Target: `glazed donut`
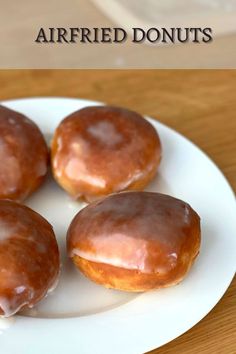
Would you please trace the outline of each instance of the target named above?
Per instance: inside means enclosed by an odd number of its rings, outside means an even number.
[[[5,317],[9,317],[24,308],[32,308],[35,304],[46,296],[48,292],[54,288],[58,279],[59,269],[59,252],[55,236],[51,225],[41,216],[29,208],[9,200],[0,200],[0,316]]]
[[[39,187],[43,181],[47,172],[48,160],[48,151],[47,146],[42,134],[37,126],[28,118],[21,114],[3,106],[0,106],[0,199],[9,199],[17,201],[22,201]]]
[[[55,179],[68,193],[76,199],[80,197],[90,202],[112,193],[124,190],[142,190],[153,178],[155,174],[161,158],[161,145],[157,132],[150,123],[137,113],[121,108],[105,106],[98,106],[94,107],[88,107],[75,112],[62,121],[56,131],[52,143],[52,168]]]
[[[77,214],[69,227],[67,235],[67,250],[75,265],[90,279],[109,288],[137,292],[174,285],[180,282],[185,276],[199,252],[200,242],[200,219],[198,215],[187,203],[164,194],[145,192],[124,192],[111,195],[102,200],[90,204]]]

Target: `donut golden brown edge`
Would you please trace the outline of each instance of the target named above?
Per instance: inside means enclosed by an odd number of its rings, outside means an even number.
[[[197,213],[186,203],[178,199],[158,193],[140,192],[123,192],[109,196],[102,200],[92,203],[77,214],[70,225],[67,236],[67,246],[68,254],[79,269],[90,279],[109,288],[137,292],[166,287],[177,284],[183,279],[191,267],[199,252],[201,235],[200,228],[200,219]]]

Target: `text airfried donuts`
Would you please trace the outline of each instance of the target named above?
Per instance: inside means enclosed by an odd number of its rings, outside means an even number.
[[[0,105],[0,199],[9,199],[17,201],[22,201],[36,190],[42,183],[47,172],[48,160],[48,149],[44,137],[35,123],[25,116],[17,112]]]

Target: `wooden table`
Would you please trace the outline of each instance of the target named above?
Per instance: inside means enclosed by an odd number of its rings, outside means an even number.
[[[203,149],[215,162],[222,170],[236,192],[236,71],[173,71],[167,70],[157,71],[55,71],[12,71],[0,71],[0,81],[1,85],[0,96],[1,100],[5,99],[34,96],[64,96],[85,98],[102,101],[116,105],[124,106],[154,117],[183,134]],[[152,352],[158,354],[236,354],[236,302],[235,298],[236,284],[235,279],[225,295],[209,315],[188,332],[170,343]]]

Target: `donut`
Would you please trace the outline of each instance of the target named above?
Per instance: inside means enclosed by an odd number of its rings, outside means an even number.
[[[29,208],[9,200],[0,200],[0,316],[4,317],[8,317],[13,315],[24,308],[32,308],[35,304],[46,296],[48,292],[54,288],[58,280],[59,268],[59,252],[55,236],[51,225],[41,216]]]
[[[0,199],[9,199],[15,201],[22,201],[36,190],[42,183],[47,172],[47,168],[49,159],[47,146],[42,134],[34,122],[25,116],[17,112],[0,105]]]
[[[63,188],[75,199],[81,198],[88,202],[97,200],[109,194],[125,190],[142,190],[154,177],[161,158],[161,145],[159,137],[153,126],[139,114],[123,108],[104,106],[92,106],[77,111],[70,115],[61,122],[54,135],[51,148],[52,171],[56,181]]]
[[[123,192],[111,195],[102,200],[91,203],[75,216],[68,230],[67,237],[67,249],[68,255],[83,274],[95,282],[106,287],[126,291],[139,292],[176,285],[182,280],[189,270],[199,252],[200,242],[200,219],[197,213],[185,202],[167,195],[148,192],[133,191]]]

